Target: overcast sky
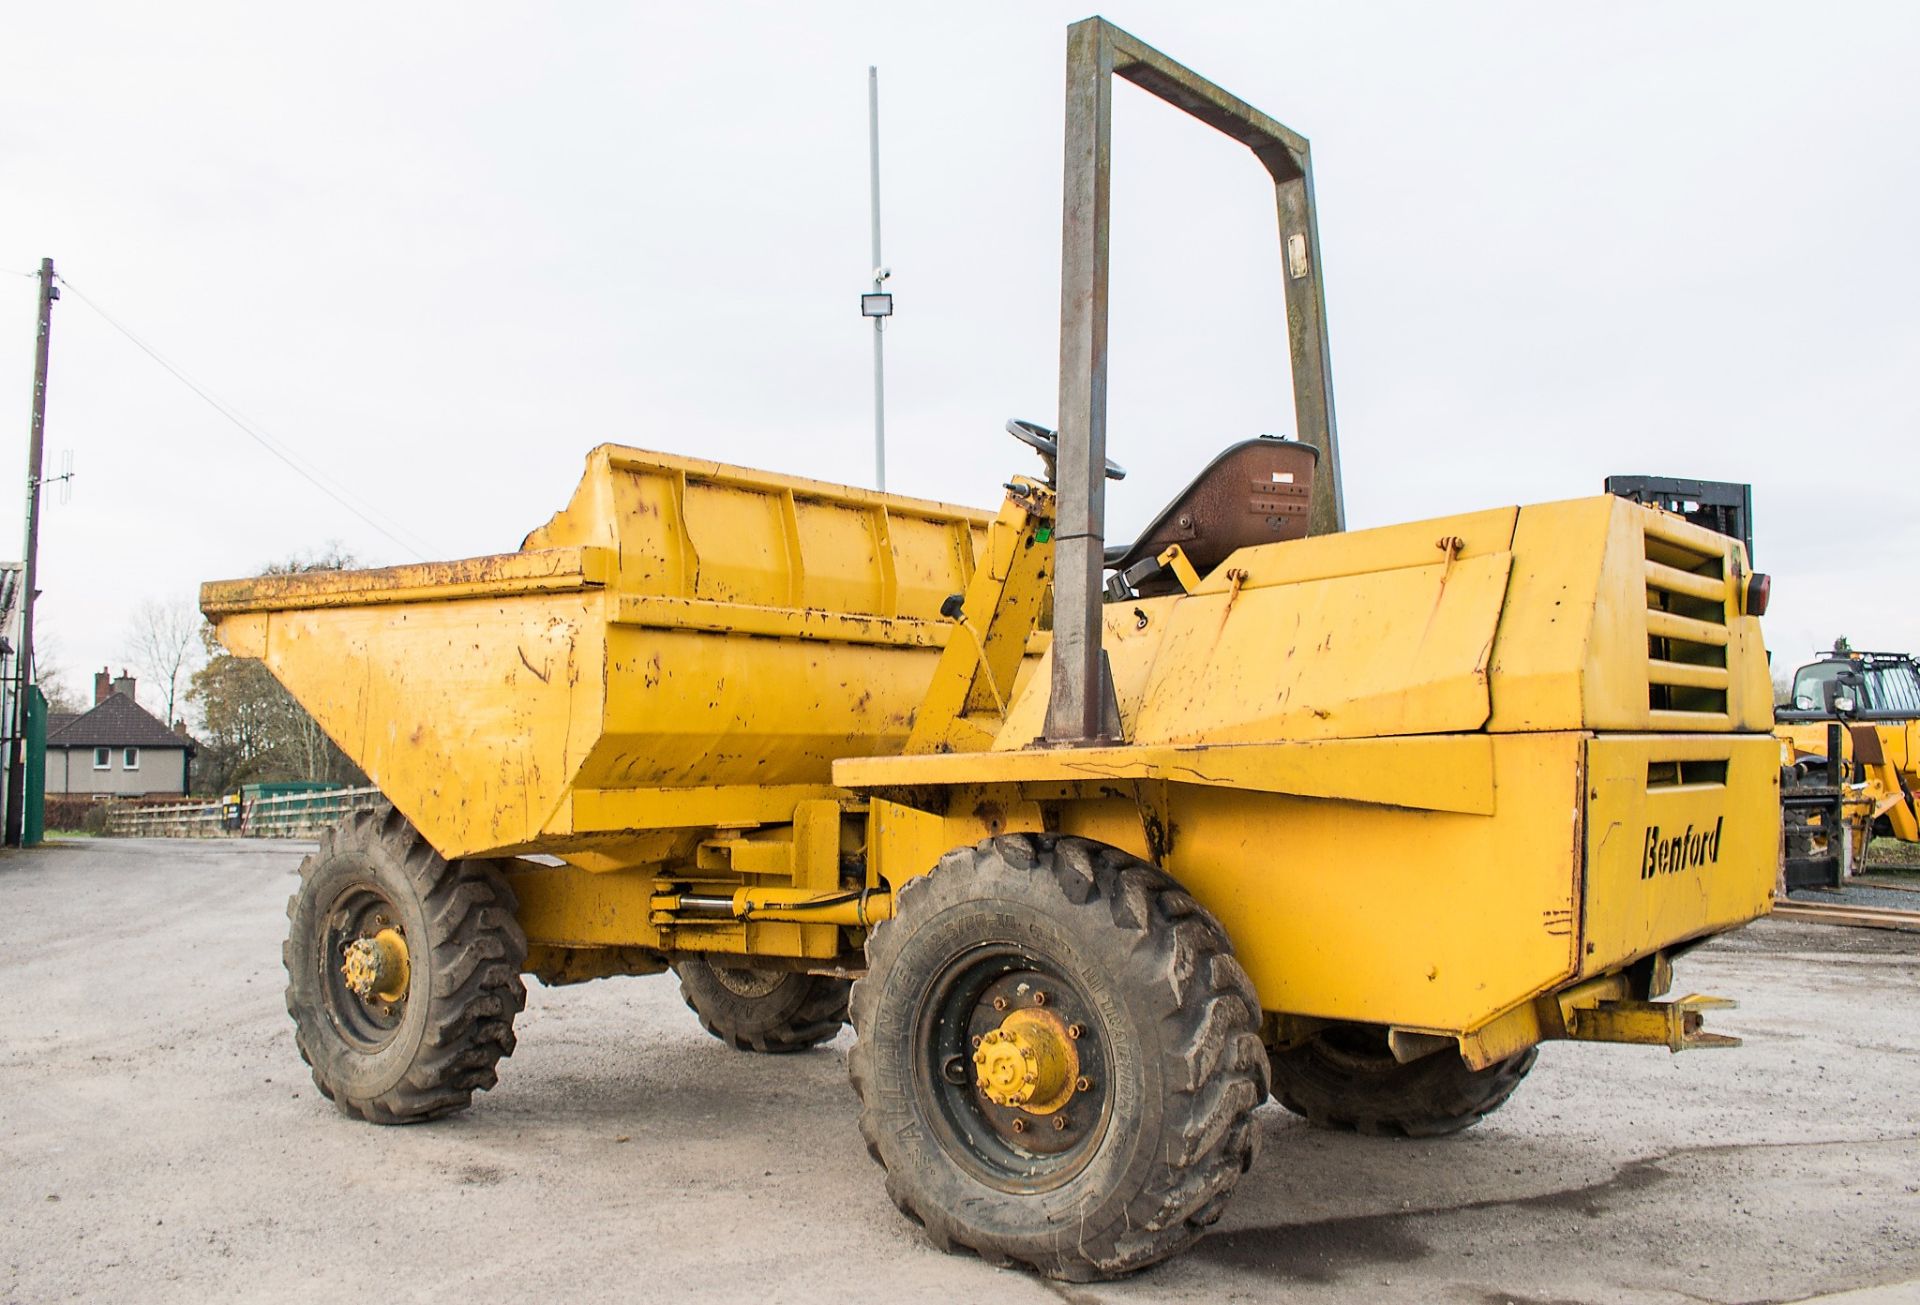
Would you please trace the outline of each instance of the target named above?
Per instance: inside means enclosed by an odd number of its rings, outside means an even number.
[[[948,5],[103,5],[6,3],[0,44],[0,395],[0,484],[23,483],[34,305],[31,271],[43,254],[111,316],[439,558],[506,551],[566,501],[588,447],[608,440],[853,483],[871,483],[870,334],[855,305],[868,274],[866,66],[881,67],[886,244],[898,312],[887,335],[891,489],[991,507],[1007,474],[1036,466],[1000,429],[1015,414],[1051,423],[1055,405],[1064,27],[1087,10],[1048,3]],[[1312,139],[1348,513],[1354,527],[1593,493],[1613,471],[1752,481],[1759,566],[1777,577],[1767,642],[1787,666],[1843,633],[1857,645],[1920,649],[1920,5],[1144,4],[1115,0],[1106,15]],[[379,565],[411,554],[287,470],[70,295],[56,306],[47,436],[50,469],[73,450],[73,499],[45,509],[41,619],[72,682],[123,656],[132,609],[333,541]],[[1271,186],[1245,151],[1124,84],[1116,89],[1111,449],[1135,474],[1110,494],[1112,533],[1126,534],[1225,442],[1292,426]],[[0,541],[20,539],[20,492],[0,493]]]

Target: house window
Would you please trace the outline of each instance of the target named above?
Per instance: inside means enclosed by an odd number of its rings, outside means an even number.
[[[123,769],[130,771],[139,769],[139,749],[135,747],[126,747],[123,753]]]
[[[105,770],[110,769],[110,749],[106,747],[96,747],[94,750],[93,765],[94,770]]]

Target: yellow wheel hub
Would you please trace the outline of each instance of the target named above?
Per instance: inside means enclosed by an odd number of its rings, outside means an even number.
[[[407,947],[403,935],[389,926],[371,937],[361,937],[347,946],[341,971],[348,988],[363,1000],[395,1003],[406,996],[410,981],[410,966]]]
[[[977,1080],[988,1099],[998,1106],[1021,1108],[1029,1113],[1043,1115],[1058,1111],[1073,1097],[1080,1064],[1074,1043],[1061,1019],[1044,1009],[1019,1009],[1009,1014],[999,1027],[983,1035],[973,1057]]]

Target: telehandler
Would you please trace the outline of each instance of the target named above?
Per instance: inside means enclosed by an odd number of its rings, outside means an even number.
[[[896,1203],[939,1246],[1077,1281],[1122,1274],[1179,1252],[1218,1218],[1255,1152],[1266,1097],[1324,1127],[1427,1136],[1463,1129],[1504,1103],[1551,1038],[1691,1047],[1731,1042],[1701,1029],[1705,997],[1661,1002],[1680,952],[1768,910],[1779,838],[1778,752],[1747,554],[1737,541],[1612,495],[1344,532],[1308,145],[1301,137],[1101,19],[1069,28],[1059,431],[1012,422],[1045,471],[1011,478],[997,514],[611,445],[592,450],[573,501],[510,553],[455,562],[208,583],[200,601],[228,649],[266,664],[392,801],[324,837],[289,905],[287,1005],[317,1085],[347,1114],[384,1124],[430,1119],[466,1106],[512,1049],[525,972],[552,984],[673,969],[703,1025],[733,1046],[778,1054],[824,1043],[850,1018],[861,1130]],[[1104,511],[1109,134],[1115,75],[1247,145],[1275,183],[1298,437],[1234,443],[1134,541],[1108,547]]]
[[[1831,652],[1795,670],[1787,707],[1777,713],[1776,732],[1781,741],[1787,782],[1783,790],[1787,825],[1785,887],[1839,886],[1847,876],[1864,868],[1871,839],[1881,836],[1907,843],[1920,842],[1920,670],[1920,659],[1908,654],[1854,650],[1844,639],[1836,641]]]

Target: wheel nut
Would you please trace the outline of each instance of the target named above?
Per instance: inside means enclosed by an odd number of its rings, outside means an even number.
[[[1035,1006],[1045,1006],[1048,1001],[1048,995],[1043,991],[1037,991],[1034,995],[1033,999]]]
[[[1075,1082],[1075,1091],[1085,1092],[1091,1090],[1092,1083],[1089,1077],[1083,1075],[1077,1078]]]
[[[1083,1036],[1084,1031],[1084,1027],[1077,1022],[1068,1026],[1067,1032],[1069,1037],[1076,1040]]]
[[[1016,1118],[1012,1121],[1011,1128],[1016,1133],[1023,1133],[1028,1129],[1027,1121],[1023,1118]]]
[[[1053,1128],[1057,1131],[1062,1131],[1068,1126],[1069,1120],[1063,1115],[1056,1115],[1053,1120]]]
[[[1008,1003],[1004,997],[995,997],[992,1004],[996,1011],[1003,1011],[1007,1009]]]
[[[970,1045],[974,1048],[978,1048],[981,1046],[982,1040],[980,1036],[976,1035],[970,1039]]]

